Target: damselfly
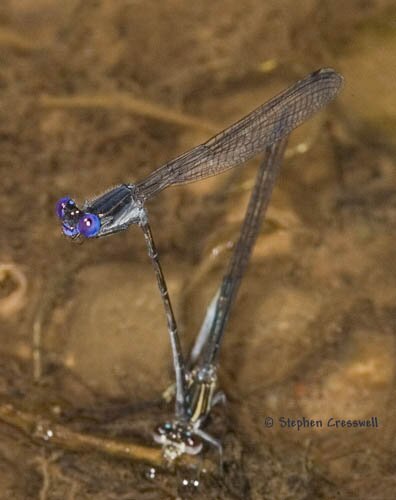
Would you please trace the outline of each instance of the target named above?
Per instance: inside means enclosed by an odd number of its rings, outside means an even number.
[[[307,76],[203,144],[197,146],[160,167],[145,179],[135,184],[123,184],[91,200],[86,201],[80,209],[69,196],[58,200],[56,210],[65,235],[72,238],[97,238],[125,230],[132,224],[136,224],[142,228],[150,257],[155,271],[166,315],[172,351],[175,374],[175,419],[157,428],[154,439],[163,444],[165,456],[171,460],[184,453],[197,454],[202,447],[202,440],[210,442],[221,450],[220,443],[201,429],[212,406],[222,398],[215,390],[217,378],[216,373],[218,352],[227,319],[260,226],[260,222],[270,198],[272,189],[289,133],[334,99],[342,86],[343,77],[332,69],[321,69]],[[259,153],[265,153],[265,159],[261,164],[238,243],[221,286],[209,309],[187,368],[183,355],[172,306],[148,219],[145,202],[167,187],[195,181],[219,174],[248,160]]]

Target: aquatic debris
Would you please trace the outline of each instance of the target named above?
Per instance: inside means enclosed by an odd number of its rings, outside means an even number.
[[[0,287],[8,281],[14,284],[9,294],[4,297],[0,298],[0,316],[5,318],[13,315],[20,311],[25,304],[27,288],[27,279],[25,274],[19,266],[13,263],[0,263]]]

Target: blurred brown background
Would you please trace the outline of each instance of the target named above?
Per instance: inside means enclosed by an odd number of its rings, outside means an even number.
[[[392,499],[395,487],[395,288],[396,8],[394,0],[274,1],[87,0],[2,0],[0,7],[0,235],[0,497],[5,499],[222,498],[282,499],[339,498]],[[63,238],[53,212],[56,199],[68,194],[80,202],[118,183],[140,180],[157,166],[209,137],[309,72],[329,65],[345,75],[346,87],[334,103],[294,133],[277,187],[228,328],[221,356],[220,382],[229,399],[225,409],[217,408],[207,430],[224,440],[226,473],[220,478],[193,468],[184,487],[185,472],[158,470],[155,478],[150,478],[149,466],[104,454],[44,445],[37,437],[37,422],[48,417],[78,432],[152,445],[151,429],[173,413],[160,396],[173,379],[164,317],[142,236],[137,228],[106,239],[74,245]],[[258,162],[207,181],[165,191],[147,205],[183,336],[184,349],[188,350],[219,281],[231,245],[236,239]],[[277,422],[281,417],[318,419],[379,417],[378,429],[281,429]],[[267,415],[276,420],[273,429],[264,427]],[[9,408],[23,412],[10,420]],[[24,424],[23,415],[30,415],[30,425]]]

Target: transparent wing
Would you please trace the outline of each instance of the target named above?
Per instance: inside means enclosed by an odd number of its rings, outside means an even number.
[[[343,83],[343,77],[332,69],[322,69],[309,75],[296,83],[231,126],[204,143],[170,161],[157,169],[144,180],[136,185],[138,198],[145,200],[169,186],[186,183],[206,178],[220,173],[246,161],[289,134],[295,128],[304,122],[324,106],[335,98]]]

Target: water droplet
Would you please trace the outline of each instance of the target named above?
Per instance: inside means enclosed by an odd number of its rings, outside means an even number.
[[[152,467],[153,468],[148,469],[148,471],[146,473],[146,478],[152,480],[154,480],[156,477],[156,469]]]

